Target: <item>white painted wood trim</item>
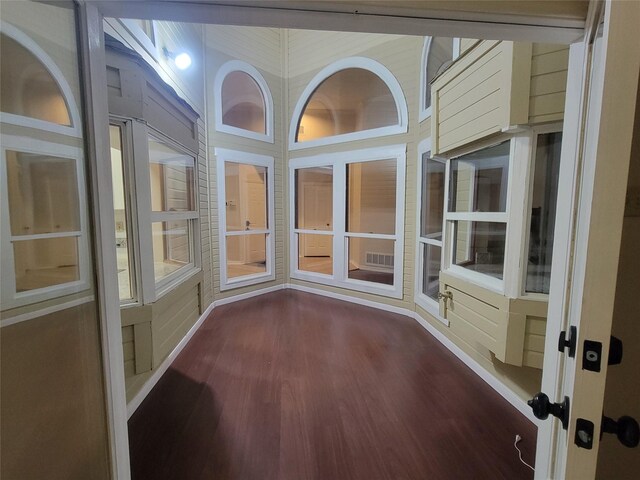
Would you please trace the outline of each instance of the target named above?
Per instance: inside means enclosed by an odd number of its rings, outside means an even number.
[[[253,66],[246,62],[239,60],[232,60],[223,64],[219,69],[214,79],[214,97],[215,127],[216,131],[265,142],[274,143],[274,112],[273,99],[270,90],[266,81],[262,74]],[[229,125],[223,123],[222,98],[222,86],[227,75],[236,71],[243,72],[250,76],[256,83],[261,92],[265,108],[264,112],[265,116],[265,134],[259,133]]]
[[[88,137],[87,141],[92,199],[92,213],[95,240],[94,249],[96,272],[96,295],[99,300],[97,308],[100,323],[107,423],[109,434],[109,448],[111,475],[115,478],[126,480],[130,478],[129,448],[126,405],[126,394],[119,294],[117,279],[117,266],[114,237],[114,224],[113,193],[110,154],[109,115],[105,69],[106,62],[102,15],[95,5],[82,1],[79,5],[79,46],[83,77]]]
[[[399,82],[391,72],[381,63],[366,57],[349,57],[337,61],[320,70],[305,88],[299,98],[292,114],[289,132],[289,150],[296,150],[345,142],[402,133],[406,133],[408,128],[408,112],[405,97]],[[321,83],[333,74],[349,68],[358,68],[367,70],[378,76],[388,87],[395,101],[398,115],[398,123],[394,125],[316,139],[305,142],[296,142],[297,127],[305,107],[310,97]]]
[[[75,137],[82,138],[82,124],[80,116],[80,111],[72,91],[64,75],[58,66],[38,44],[22,31],[7,22],[0,21],[0,31],[20,44],[35,56],[42,64],[52,76],[58,85],[63,95],[70,117],[72,125],[68,126],[33,118],[3,112],[0,117],[1,122],[29,127]]]
[[[311,10],[284,8],[270,8],[265,5],[243,5],[237,3],[225,5],[178,2],[169,3],[164,10],[150,9],[142,2],[115,2],[111,0],[100,0],[96,2],[107,16],[118,18],[159,18],[185,22],[301,29],[378,33],[422,36],[429,34],[436,36],[461,36],[467,38],[487,38],[501,40],[567,44],[580,40],[584,32],[584,20],[555,17],[529,16],[499,13],[464,12],[457,10],[434,9],[430,10],[422,9],[412,15],[406,15],[406,9],[394,9],[393,2],[378,2],[367,7],[360,5],[359,12],[364,13],[363,8],[367,9],[368,15],[356,14],[352,11],[341,11],[322,8]]]
[[[158,37],[156,23],[154,20],[150,20],[152,28],[154,32],[154,40],[152,41],[137,23],[135,20],[127,18],[118,18],[117,20],[135,39],[142,48],[157,62],[159,62],[160,58],[159,50],[156,44]]]
[[[213,151],[216,158],[216,176],[218,199],[219,268],[220,272],[220,290],[224,291],[239,287],[248,286],[275,280],[275,183],[274,179],[275,173],[275,157],[221,148],[217,148]],[[226,162],[260,166],[265,168],[267,172],[267,204],[268,228],[264,229],[235,232],[226,232],[226,197],[225,166]],[[266,272],[238,277],[232,279],[228,278],[227,266],[226,241],[227,236],[257,235],[264,234],[266,242]]]

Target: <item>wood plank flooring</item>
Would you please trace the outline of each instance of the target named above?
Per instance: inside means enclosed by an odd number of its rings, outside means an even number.
[[[293,290],[284,290],[216,308],[128,422],[133,480],[152,479],[324,480],[429,479],[532,479],[533,472],[519,462],[513,443],[516,433],[525,438],[521,444],[526,462],[533,463],[536,430],[534,426],[410,318]]]

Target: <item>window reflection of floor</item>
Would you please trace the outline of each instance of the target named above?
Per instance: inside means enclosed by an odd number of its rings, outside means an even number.
[[[330,275],[332,274],[333,260],[331,257],[300,257],[299,259],[298,270],[305,271]]]
[[[243,276],[251,275],[266,272],[266,264],[263,262],[254,262],[256,263],[238,264],[227,264],[227,274],[228,278],[233,278]]]
[[[332,275],[333,259],[330,257],[299,257],[298,269],[302,271]],[[389,285],[393,285],[393,271],[384,272],[368,270],[365,268],[354,269],[349,271],[349,278],[354,279]]]
[[[63,266],[61,267],[26,270],[24,274],[16,277],[16,291],[20,292],[43,288],[71,282],[79,280],[79,272],[77,266]]]

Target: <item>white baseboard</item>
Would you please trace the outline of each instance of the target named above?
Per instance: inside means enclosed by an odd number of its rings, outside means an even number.
[[[294,284],[282,284],[214,301],[206,310],[169,355],[154,372],[134,398],[126,406],[129,419],[202,324],[207,317],[216,307],[284,289],[291,289],[336,299],[402,315],[412,318],[437,340],[523,415],[533,423],[537,425],[537,421],[524,400],[519,397],[502,382],[466,353],[419,314],[407,308],[395,306],[306,286]]]
[[[127,418],[130,418],[170,366],[171,364],[188,343],[207,317],[212,313],[215,307],[235,302],[286,288],[284,284],[271,287],[250,292],[217,300],[211,303],[187,333],[159,366],[155,370],[151,377],[146,381],[141,389],[127,405]]]

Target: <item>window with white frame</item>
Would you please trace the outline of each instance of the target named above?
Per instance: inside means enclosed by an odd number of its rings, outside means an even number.
[[[84,182],[82,136],[80,117],[71,88],[60,69],[36,42],[17,28],[4,22],[0,22],[0,50],[1,68],[0,121],[13,126],[13,133],[1,135],[0,186],[2,193],[0,200],[0,268],[2,275],[0,306],[3,310],[75,293],[88,288],[90,271]]]
[[[222,290],[261,283],[275,279],[274,263],[275,259],[274,216],[274,180],[273,175],[274,157],[216,148],[220,254],[220,273]]]
[[[446,213],[447,231],[449,254],[449,267],[451,271],[499,289],[503,286],[507,234],[509,169],[511,153],[511,140],[503,142],[450,160],[448,202]]]
[[[82,161],[82,150],[78,148],[20,137],[2,135],[2,189],[4,193],[2,217],[2,261],[3,304],[15,306],[78,291],[78,286],[87,284],[88,259],[85,206],[81,200],[84,196]]]
[[[307,86],[300,97],[294,110],[290,127],[290,150],[298,149],[407,132],[407,108],[402,90],[397,80],[385,66],[371,59],[360,57],[353,57],[340,60],[322,69]]]
[[[260,72],[250,64],[237,60],[232,60],[222,65],[216,75],[214,82],[215,119],[217,131],[262,141],[273,143],[273,100],[266,81]]]
[[[195,267],[194,227],[198,217],[195,194],[195,157],[172,142],[162,138],[155,133],[149,133],[148,140],[151,210],[151,223],[154,275],[157,289],[162,287]]]
[[[393,146],[293,159],[290,163],[291,223],[294,227],[291,232],[291,277],[398,298],[402,298],[405,156],[405,145]]]
[[[446,160],[431,157],[429,142],[422,142],[419,148],[418,183],[418,226],[416,264],[416,303],[435,314],[438,310],[439,278],[443,245],[443,227],[445,192],[446,168]]]
[[[422,121],[431,115],[431,84],[435,78],[446,69],[459,54],[459,38],[437,37],[426,37],[423,48],[422,58],[420,90],[420,109],[419,120]]]

